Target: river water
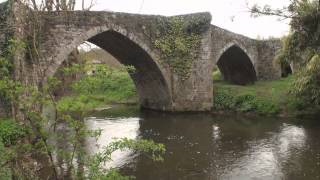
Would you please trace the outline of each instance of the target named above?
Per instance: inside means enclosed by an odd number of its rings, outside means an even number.
[[[271,180],[284,179],[292,180],[299,179],[320,179],[320,120],[294,119],[283,119],[272,117],[247,117],[236,115],[213,115],[209,113],[189,113],[177,114],[146,111],[140,111],[134,106],[120,106],[96,113],[85,119],[89,129],[103,129],[102,134],[97,143],[99,146],[94,146],[95,142],[88,139],[86,143],[88,151],[92,153],[96,152],[116,138],[122,137],[151,139],[158,143],[163,143],[167,147],[163,162],[154,162],[147,156],[134,152],[114,152],[113,161],[107,164],[106,167],[118,167],[124,175],[134,175],[138,180],[176,180],[180,179],[203,180],[227,179],[232,180],[261,179]]]

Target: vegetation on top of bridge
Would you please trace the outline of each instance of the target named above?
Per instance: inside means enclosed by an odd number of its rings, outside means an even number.
[[[166,18],[159,18],[157,23],[155,27],[156,37],[154,41],[154,46],[160,50],[162,56],[162,60],[169,65],[173,72],[177,74],[181,80],[185,80],[189,78],[191,71],[193,60],[197,58],[199,49],[201,45],[201,34],[208,28],[210,24],[211,18],[210,14],[197,14],[186,16],[177,16]]]

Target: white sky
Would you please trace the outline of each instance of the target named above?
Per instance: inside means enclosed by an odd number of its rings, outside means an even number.
[[[280,8],[289,4],[289,0],[92,0],[95,1],[95,5],[91,10],[106,10],[120,12],[148,14],[166,15],[166,16],[183,14],[207,11],[211,13],[213,18],[211,23],[213,24],[231,31],[254,38],[258,37],[258,36],[266,38],[271,37],[280,37],[286,34],[289,29],[288,22],[278,21],[277,17],[267,17],[251,18],[247,4],[251,5],[256,3],[260,5],[268,4],[272,7],[276,7]],[[0,0],[1,3],[6,0]],[[76,0],[80,2],[82,0]]]
[[[93,10],[109,10],[113,11],[134,13],[168,15],[166,16],[174,15],[208,11],[212,14],[212,24],[216,25],[234,32],[254,38],[258,36],[266,38],[271,36],[274,37],[280,37],[286,34],[289,28],[288,23],[289,22],[279,21],[277,17],[266,17],[252,18],[250,13],[248,11],[248,3],[249,7],[256,3],[260,5],[268,4],[272,7],[276,7],[280,8],[289,4],[289,0],[96,0]]]

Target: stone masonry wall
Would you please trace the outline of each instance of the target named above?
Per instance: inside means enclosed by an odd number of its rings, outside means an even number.
[[[40,62],[33,62],[26,60],[25,52],[22,51],[17,53],[15,59],[15,72],[16,78],[26,84],[38,84],[45,83],[46,78],[55,74],[63,62],[68,58],[69,54],[81,44],[86,41],[92,42],[107,51],[119,60],[122,64],[135,66],[137,70],[132,76],[139,92],[141,106],[152,109],[168,111],[206,111],[211,109],[213,93],[212,70],[222,54],[229,48],[235,45],[242,49],[249,57],[259,80],[272,79],[279,78],[279,68],[272,63],[278,49],[280,48],[279,41],[258,41],[226,30],[210,24],[211,16],[209,13],[200,13],[185,15],[186,22],[190,19],[194,19],[199,20],[200,27],[189,27],[192,28],[203,28],[200,35],[201,41],[201,45],[197,48],[193,49],[190,53],[195,53],[198,55],[193,59],[190,76],[186,80],[181,80],[178,75],[170,67],[164,60],[160,50],[155,47],[155,40],[161,34],[158,27],[159,23],[165,23],[168,17],[160,16],[107,12],[74,11],[72,12],[45,12],[41,13],[41,39],[39,52],[41,56]],[[14,9],[15,37],[24,38],[25,34],[21,25],[25,20],[21,10],[18,6]],[[0,29],[0,52],[3,51],[3,45],[6,38],[4,31]],[[0,25],[6,21],[0,21]],[[4,5],[0,4],[0,9]]]
[[[259,76],[261,80],[272,80],[281,78],[281,66],[273,61],[275,60],[278,51],[281,49],[281,41],[277,39],[273,39],[275,40],[268,40],[258,41],[257,47],[258,47],[259,60],[258,67],[258,76]]]

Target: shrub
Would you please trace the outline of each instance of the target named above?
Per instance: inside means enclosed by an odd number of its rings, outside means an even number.
[[[216,110],[233,110],[234,108],[234,97],[224,91],[216,91],[215,95],[214,93],[213,105]]]
[[[26,133],[25,129],[24,129],[13,121],[14,120],[8,119],[0,119],[0,139],[5,146],[13,145],[16,144],[19,139],[23,137]]]
[[[234,95],[230,92],[226,91],[220,91],[222,90],[218,91],[214,94],[214,98],[213,105],[216,110],[223,110],[241,112],[256,112],[260,114],[275,114],[280,112],[280,107],[278,106],[270,100],[263,99],[263,100],[253,95],[248,94],[240,95]]]
[[[236,106],[235,106],[237,111],[245,112],[254,111],[257,109],[256,97],[251,95],[243,95],[239,96],[236,96],[235,98],[235,102]]]
[[[5,147],[2,141],[0,139],[0,163],[1,165],[6,163],[7,160],[8,162],[8,155]],[[1,180],[11,180],[12,178],[10,169],[4,166],[0,166],[0,174]]]

